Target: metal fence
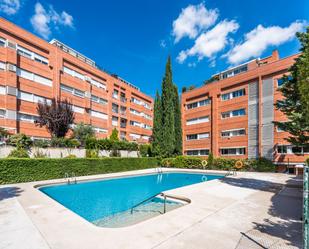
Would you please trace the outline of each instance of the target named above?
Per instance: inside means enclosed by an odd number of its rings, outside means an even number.
[[[303,202],[303,208],[304,214],[303,219],[304,225],[303,230],[304,228],[304,248],[307,249],[309,248],[309,207],[309,167],[305,165],[304,170],[304,183]]]

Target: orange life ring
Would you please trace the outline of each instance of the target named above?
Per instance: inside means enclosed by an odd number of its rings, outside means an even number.
[[[234,167],[237,169],[242,169],[243,167],[243,162],[242,161],[238,161],[236,162]]]

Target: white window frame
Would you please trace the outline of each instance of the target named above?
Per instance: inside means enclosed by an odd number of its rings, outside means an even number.
[[[244,128],[239,128],[235,129],[227,130],[222,130],[221,133],[221,137],[224,138],[236,137],[240,136],[244,136],[246,135],[246,129]],[[245,132],[245,134],[242,134],[234,135],[233,132],[237,132],[242,131],[244,130]],[[223,136],[222,133],[229,133],[229,135],[227,136]]]
[[[94,117],[106,120],[108,119],[108,115],[104,113],[92,110],[90,110],[90,114],[93,118]]]
[[[210,121],[209,116],[209,115],[205,116],[204,116],[196,118],[186,120],[186,125],[193,125],[202,123],[206,123]]]
[[[235,156],[246,155],[246,147],[221,147],[220,150],[220,155],[223,156]],[[237,150],[235,151],[236,153],[234,154],[222,154],[222,150]],[[245,153],[242,153],[243,152]]]

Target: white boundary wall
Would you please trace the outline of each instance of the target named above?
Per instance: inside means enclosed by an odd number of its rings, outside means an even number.
[[[86,151],[86,149],[81,149],[61,148],[41,148],[31,147],[30,157],[33,157],[33,154],[39,152],[43,153],[48,156],[46,157],[53,158],[61,158],[65,157],[69,155],[74,155],[79,158],[81,158],[85,157]],[[9,154],[16,147],[8,146],[0,146],[0,158],[4,158],[8,156]],[[138,151],[126,151],[122,150],[120,151],[121,157],[138,157]],[[104,150],[100,150],[99,152],[99,156],[105,157],[109,157],[110,153],[110,151]]]

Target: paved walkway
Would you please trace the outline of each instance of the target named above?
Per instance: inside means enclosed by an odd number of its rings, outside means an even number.
[[[291,176],[283,174],[259,173],[241,173],[236,177],[229,177],[222,180],[214,180],[169,191],[169,193],[190,198],[192,203],[146,221],[129,227],[112,229],[96,227],[65,208],[34,188],[34,183],[19,184],[0,187],[0,248],[11,249],[43,249],[47,248],[58,249],[124,248],[153,248],[164,249],[169,248],[200,249],[212,249],[285,248],[302,248],[302,225],[301,221],[302,197],[301,182]],[[108,176],[118,176],[134,173],[125,173],[112,174]],[[148,173],[152,170],[134,171],[135,173]],[[94,177],[83,177],[85,179]]]

